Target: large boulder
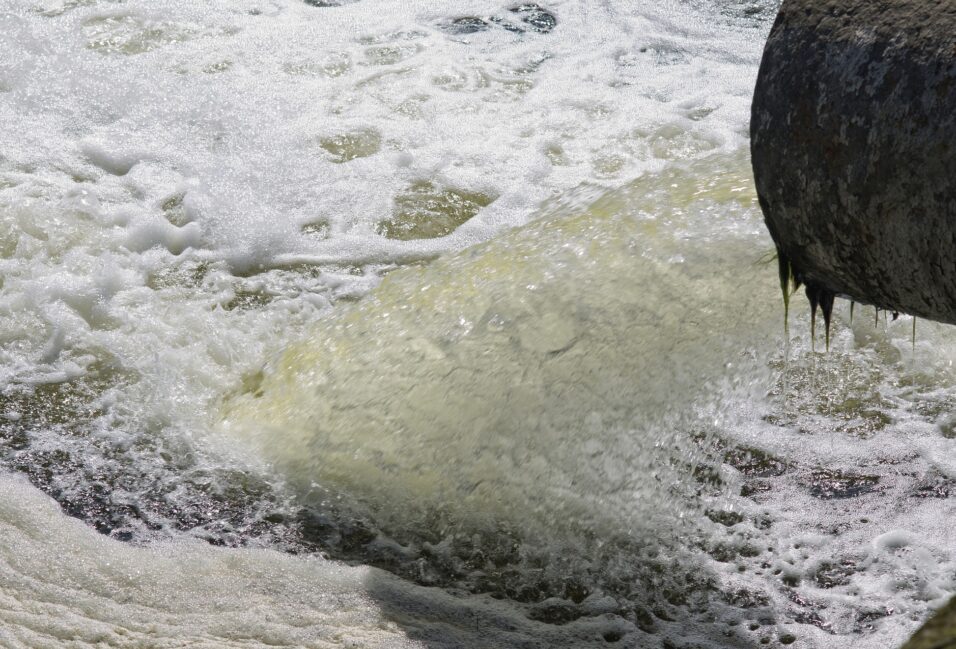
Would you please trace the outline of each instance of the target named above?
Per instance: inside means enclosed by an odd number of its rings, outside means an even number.
[[[751,127],[753,168],[766,223],[780,254],[783,280],[790,274],[805,285],[812,305],[821,304],[828,319],[834,295],[934,320],[956,323],[956,0],[785,0],[767,43],[754,96]]]
[[[939,321],[956,323],[956,0],[785,0],[767,43],[754,96],[751,126],[752,159],[757,189],[767,226],[778,248],[784,291],[790,290],[791,280],[805,284],[813,308],[820,304],[828,321],[834,295]],[[956,647],[956,599],[906,645],[906,649]]]

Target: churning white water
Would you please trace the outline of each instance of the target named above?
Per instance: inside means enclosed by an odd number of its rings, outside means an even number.
[[[785,339],[776,272],[750,177],[746,132],[756,65],[776,7],[773,2],[503,2],[280,1],[0,0],[0,491],[0,647],[425,647],[888,647],[900,642],[956,590],[956,338],[947,326],[886,320],[861,309],[839,311],[829,353],[798,306]]]

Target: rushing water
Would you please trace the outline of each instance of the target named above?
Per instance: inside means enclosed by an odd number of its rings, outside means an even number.
[[[750,179],[746,134],[751,90],[774,2],[430,2],[0,0],[0,551],[0,647],[590,647],[887,647],[899,642],[956,589],[956,337],[948,327],[874,317],[868,309],[839,307],[829,352],[810,342],[808,317],[796,307],[786,340],[775,268]]]

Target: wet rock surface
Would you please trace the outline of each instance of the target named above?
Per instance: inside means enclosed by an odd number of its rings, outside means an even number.
[[[808,296],[825,310],[836,294],[889,310],[956,324],[956,267],[951,260],[956,228],[956,5],[950,0],[915,2],[900,0],[883,3],[791,0],[784,3],[765,49],[752,108],[751,141],[755,178],[767,226],[796,280],[808,285]]]
[[[540,34],[550,33],[557,26],[558,20],[554,14],[536,3],[524,3],[510,7],[499,14],[487,16],[460,16],[440,26],[444,31],[452,35],[460,36],[473,34],[496,28],[505,30],[518,34],[522,34],[528,32]]]
[[[851,498],[868,493],[876,489],[879,482],[879,476],[864,475],[836,470],[819,469],[812,472],[806,481],[806,485],[811,496],[824,500],[835,499]]]
[[[438,187],[431,182],[421,181],[412,184],[394,199],[395,207],[392,217],[384,220],[378,224],[377,231],[386,238],[400,240],[428,239],[446,236],[473,217],[483,208],[491,204],[496,197],[478,192],[468,191],[451,187]]]

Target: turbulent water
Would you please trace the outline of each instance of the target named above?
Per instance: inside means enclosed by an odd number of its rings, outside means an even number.
[[[956,334],[946,327],[839,306],[829,351],[795,298],[787,334],[771,246],[757,206],[746,153],[749,105],[761,48],[776,8],[774,2],[433,2],[0,0],[0,490],[0,647],[637,647],[888,647],[900,642],[956,590]]]

